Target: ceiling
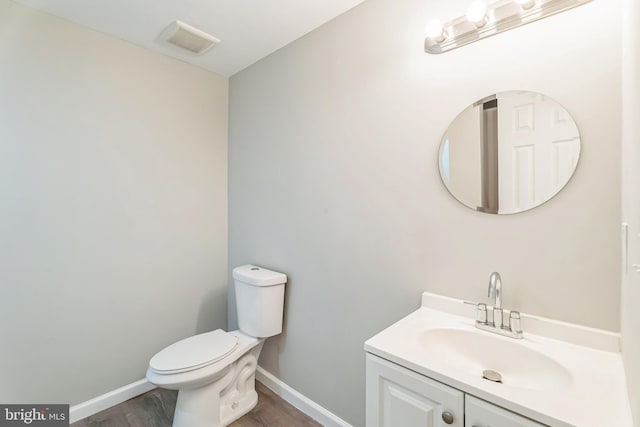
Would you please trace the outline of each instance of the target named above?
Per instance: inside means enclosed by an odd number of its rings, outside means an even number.
[[[232,75],[364,1],[360,0],[14,0],[19,3],[35,8],[152,50],[165,54],[226,76]],[[175,20],[180,20],[220,39],[221,43],[201,56],[185,54],[158,41],[159,34]]]

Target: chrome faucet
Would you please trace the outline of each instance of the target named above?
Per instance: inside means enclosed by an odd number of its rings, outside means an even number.
[[[491,298],[495,296],[494,308],[502,310],[502,292],[501,277],[498,272],[494,272],[490,274],[488,292],[488,297]]]
[[[519,312],[512,310],[508,311],[507,322],[504,322],[502,303],[502,290],[501,277],[498,272],[492,272],[489,279],[488,298],[494,298],[494,304],[490,312],[486,304],[481,303],[477,305],[477,311],[476,328],[483,330],[518,339],[523,339],[523,333],[520,324],[521,317]],[[487,314],[492,314],[491,318]]]

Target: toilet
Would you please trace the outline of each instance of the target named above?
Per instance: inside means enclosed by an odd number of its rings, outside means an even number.
[[[282,333],[284,290],[287,277],[283,274],[252,265],[243,265],[233,270],[239,331],[226,332],[220,329],[187,338],[165,348],[151,358],[146,376],[150,383],[166,389],[178,390],[173,427],[225,427],[250,411],[257,403],[258,398],[255,389],[255,373],[258,360],[265,338]]]

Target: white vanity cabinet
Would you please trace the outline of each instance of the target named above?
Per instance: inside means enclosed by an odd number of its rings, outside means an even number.
[[[529,315],[522,318],[522,326],[526,332],[519,340],[495,334],[476,328],[477,306],[458,299],[423,293],[421,307],[365,341],[367,372],[366,427],[424,427],[428,426],[485,427],[632,427],[633,423],[626,389],[624,369],[620,352],[620,336],[616,334]],[[498,385],[482,378],[484,369],[502,374],[503,383]]]
[[[366,359],[366,427],[541,427],[545,426],[467,394],[461,391],[371,354],[367,352]]]

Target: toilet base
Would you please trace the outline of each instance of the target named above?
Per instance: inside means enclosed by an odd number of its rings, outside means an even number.
[[[231,364],[217,380],[209,384],[195,388],[179,389],[173,423],[173,427],[225,427],[247,413],[256,406],[258,399],[255,389],[255,375],[258,359],[264,342],[262,339],[258,344],[237,360]]]

